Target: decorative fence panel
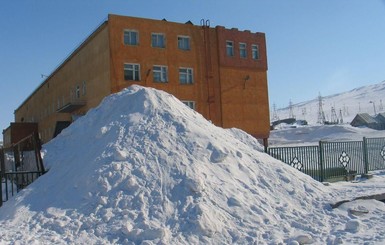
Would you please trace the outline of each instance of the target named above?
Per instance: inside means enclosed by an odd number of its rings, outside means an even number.
[[[349,142],[320,142],[321,152],[320,150],[321,157],[323,164],[324,179],[329,179],[351,174],[364,174],[365,172],[364,156],[363,143],[362,141],[353,141]]]
[[[309,175],[315,179],[320,180],[320,175],[319,171],[320,167],[319,156],[319,146],[305,146],[303,147],[290,147],[268,148],[268,152],[271,156],[288,164],[300,171],[305,173]]]
[[[368,159],[367,158],[368,163],[368,171],[381,170],[385,169],[385,138],[367,138],[366,141],[367,149],[368,155],[367,153]]]
[[[286,163],[319,181],[323,181],[342,177],[347,178],[354,175],[367,174],[369,171],[385,169],[385,138],[363,138],[363,141],[333,142],[326,142],[320,141],[318,146],[279,147],[269,147],[266,152],[273,157]]]

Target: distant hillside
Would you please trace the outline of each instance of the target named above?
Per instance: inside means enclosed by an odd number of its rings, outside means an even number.
[[[326,96],[322,96],[322,106],[326,121],[332,121],[335,115],[340,120],[342,115],[343,123],[350,123],[357,113],[368,113],[373,116],[375,109],[377,113],[384,112],[385,98],[385,81],[380,83],[356,88],[347,92]],[[318,120],[319,108],[319,98],[315,98],[312,100],[291,105],[292,113],[296,119],[300,119],[307,120],[309,124],[316,124]],[[289,106],[285,108],[276,109],[275,113],[272,108],[271,115],[271,121],[275,121],[274,115],[276,114],[280,119],[288,118],[291,113]],[[331,112],[334,110],[331,108],[334,108],[335,114]]]

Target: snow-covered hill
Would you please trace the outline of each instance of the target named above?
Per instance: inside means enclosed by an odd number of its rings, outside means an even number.
[[[373,116],[375,109],[377,113],[384,112],[385,100],[385,81],[382,82],[377,84],[357,88],[347,92],[326,96],[321,95],[322,99],[322,107],[327,121],[332,121],[333,117],[332,108],[333,108],[338,119],[342,118],[344,123],[350,123],[357,113],[368,113]],[[314,99],[309,101],[292,104],[291,109],[296,119],[300,119],[307,120],[311,124],[316,124],[318,120],[319,108],[319,100],[316,94]],[[280,119],[289,118],[290,114],[290,106],[280,109],[276,108],[275,112],[272,105],[271,114],[271,120],[275,121],[274,115],[276,114]]]
[[[117,94],[109,96],[99,106],[77,121],[44,147],[45,151],[44,160],[50,170],[12,200],[8,201],[0,209],[0,244],[210,244],[373,244],[383,244],[385,240],[383,229],[385,225],[385,204],[375,200],[349,202],[337,209],[331,209],[330,202],[353,195],[352,188],[341,189],[325,186],[291,167],[263,153],[261,145],[251,136],[238,129],[223,129],[215,126],[171,95],[154,89],[133,86]],[[385,189],[383,179],[375,176],[374,180],[383,180],[373,185],[363,183],[362,191]],[[349,213],[351,209],[359,210],[363,214],[357,217]]]

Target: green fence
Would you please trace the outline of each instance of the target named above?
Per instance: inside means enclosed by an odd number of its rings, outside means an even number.
[[[366,174],[370,171],[377,170],[381,170],[385,169],[385,138],[363,138],[363,141],[333,142],[320,141],[318,146],[279,147],[269,147],[266,152],[273,157],[286,163],[319,181],[324,181],[339,178],[348,178],[355,175]]]

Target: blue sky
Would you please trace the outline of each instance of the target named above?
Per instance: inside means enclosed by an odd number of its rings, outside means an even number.
[[[198,25],[201,19],[209,19],[212,26],[221,25],[227,27],[266,33],[269,65],[268,76],[270,104],[275,103],[278,108],[287,106],[290,100],[295,103],[316,98],[318,94],[329,95],[349,90],[361,86],[378,83],[385,80],[385,0],[312,0],[242,0],[238,1],[228,0],[172,0],[159,1],[155,0],[138,1],[120,0],[25,0],[9,1],[1,0],[0,8],[0,128],[5,129],[14,118],[13,112],[43,80],[42,75],[48,75],[107,17],[108,13],[156,19],[164,19],[176,22],[185,22],[189,20]]]

